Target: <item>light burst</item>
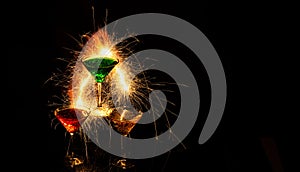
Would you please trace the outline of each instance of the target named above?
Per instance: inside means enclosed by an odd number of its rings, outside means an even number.
[[[133,41],[121,46],[117,46],[120,40],[114,38],[114,35],[110,35],[106,32],[105,27],[92,34],[85,34],[81,36],[81,40],[86,39],[86,44],[81,41],[76,40],[81,49],[80,51],[76,51],[72,50],[74,57],[67,62],[67,71],[52,76],[51,79],[57,81],[56,84],[63,88],[63,93],[61,98],[62,104],[50,104],[57,106],[71,106],[72,108],[85,109],[88,111],[89,118],[85,121],[85,129],[90,130],[96,134],[97,134],[99,127],[103,127],[105,121],[103,117],[107,117],[112,113],[114,108],[124,106],[125,102],[130,103],[137,109],[141,110],[142,109],[149,108],[149,94],[154,90],[149,86],[150,82],[143,72],[147,67],[142,65],[136,57],[134,60],[127,61],[126,57],[130,56],[134,57],[129,47],[135,42],[140,41],[132,35],[131,37]],[[97,107],[98,103],[96,97],[98,96],[95,79],[83,64],[83,61],[89,59],[103,56],[115,59],[119,62],[106,77],[101,87],[102,107]],[[158,108],[164,108],[162,104],[168,100],[155,99],[157,105],[158,103]],[[171,112],[166,108],[164,113],[167,123],[167,127],[171,128],[166,112]],[[156,138],[158,138],[157,123],[154,121],[153,125]],[[161,116],[155,113],[160,111],[154,107],[151,115],[156,116]],[[170,138],[176,138],[175,134],[170,129]],[[81,134],[87,142],[87,138],[80,129]],[[164,85],[173,84],[171,83],[157,83]],[[136,77],[136,74],[141,74],[140,77]],[[113,101],[112,97],[116,98]],[[173,102],[167,102],[171,104]]]

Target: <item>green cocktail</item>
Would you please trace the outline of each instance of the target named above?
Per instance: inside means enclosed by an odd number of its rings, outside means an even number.
[[[113,58],[105,57],[101,57],[97,58],[91,58],[83,61],[84,64],[88,71],[94,76],[97,83],[100,83],[104,82],[105,78],[114,67],[117,63],[118,65],[118,60]]]
[[[105,78],[118,63],[118,60],[113,58],[105,57],[94,57],[96,58],[91,58],[84,60],[83,59],[83,63],[86,68],[91,74],[94,77],[97,84],[98,98],[98,107],[101,107],[101,82],[102,84],[105,80]]]

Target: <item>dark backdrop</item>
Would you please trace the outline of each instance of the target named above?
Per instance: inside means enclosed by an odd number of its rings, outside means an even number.
[[[82,34],[93,31],[94,27],[91,5],[95,7],[95,27],[102,27],[105,21],[110,22],[132,14],[150,12],[164,13],[179,17],[191,23],[201,30],[212,43],[219,55],[224,66],[228,87],[228,98],[223,118],[217,130],[210,140],[203,145],[198,145],[197,141],[205,118],[199,117],[191,133],[183,142],[187,145],[187,149],[179,147],[164,155],[148,160],[140,161],[140,169],[147,171],[181,171],[185,170],[206,171],[281,171],[283,167],[287,172],[291,163],[288,155],[293,149],[285,146],[291,139],[285,134],[287,121],[282,117],[283,109],[277,98],[274,94],[281,95],[277,90],[276,81],[285,82],[285,78],[280,75],[278,68],[274,66],[282,52],[281,46],[277,43],[284,37],[278,34],[278,25],[288,25],[279,11],[275,9],[281,4],[264,4],[256,2],[243,3],[237,2],[200,1],[196,3],[191,1],[103,1],[66,0],[62,1],[24,2],[13,2],[9,5],[5,5],[9,12],[5,13],[7,24],[2,26],[8,30],[2,34],[9,40],[5,43],[8,48],[3,49],[6,55],[2,64],[6,71],[4,84],[8,87],[6,102],[10,108],[4,140],[11,147],[7,159],[11,164],[10,168],[25,169],[36,171],[62,171],[62,162],[64,138],[64,132],[62,128],[54,130],[51,124],[52,115],[49,109],[49,97],[57,90],[43,83],[58,69],[64,67],[64,63],[58,61],[58,58],[68,58],[72,56],[64,47],[78,50],[78,44],[66,34],[78,37]],[[154,41],[148,41],[150,45],[172,50],[173,43],[164,44]],[[203,67],[199,67],[199,71],[205,74]]]

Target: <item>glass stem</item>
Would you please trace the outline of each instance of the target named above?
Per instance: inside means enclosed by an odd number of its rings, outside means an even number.
[[[70,137],[67,149],[67,153],[66,156],[70,156],[71,155],[72,157],[72,152],[69,152],[73,150],[70,149],[70,147],[73,141],[73,134],[75,133],[70,133]]]
[[[101,101],[102,103],[101,96],[102,83],[100,82],[95,83],[97,84],[97,106],[100,107],[102,106]]]

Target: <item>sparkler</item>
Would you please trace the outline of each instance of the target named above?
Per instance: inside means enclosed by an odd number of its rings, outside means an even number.
[[[68,82],[61,82],[67,90],[67,94],[68,96],[64,102],[68,103],[70,108],[79,109],[87,109],[89,117],[84,121],[88,129],[94,130],[102,126],[103,119],[107,119],[114,129],[127,137],[128,134],[141,117],[141,110],[136,117],[127,117],[117,112],[122,112],[125,108],[127,102],[131,103],[137,109],[142,109],[147,106],[149,93],[153,91],[149,86],[148,81],[144,75],[143,78],[136,77],[135,74],[144,71],[144,68],[138,60],[134,61],[127,61],[125,57],[129,55],[124,53],[123,49],[127,49],[130,43],[126,45],[119,47],[116,46],[119,41],[114,39],[113,35],[109,35],[104,28],[100,29],[92,35],[88,34],[84,35],[83,37],[88,39],[87,43],[83,46],[81,52],[75,52],[76,58],[68,64],[69,75],[63,76]],[[157,136],[157,130],[155,122],[154,123],[155,131]],[[115,111],[121,106],[123,109]],[[114,100],[112,100],[112,95],[115,95]],[[69,82],[70,78],[73,82]],[[169,122],[167,125],[170,126]]]

